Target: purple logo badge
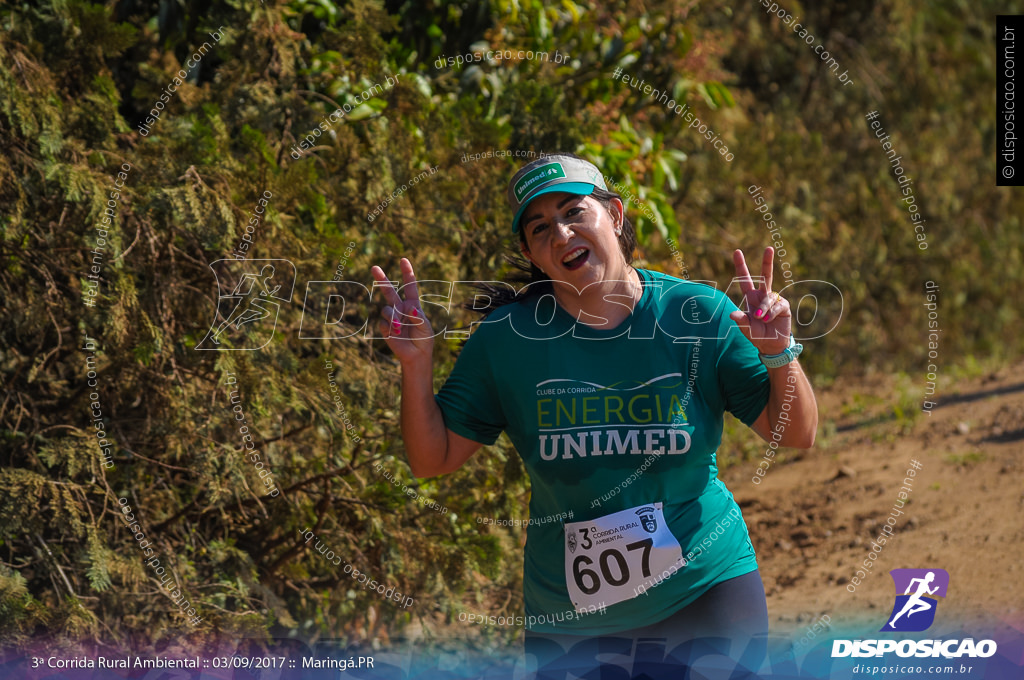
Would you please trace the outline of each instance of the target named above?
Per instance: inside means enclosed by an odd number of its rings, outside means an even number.
[[[896,594],[895,603],[889,619],[880,631],[887,632],[918,632],[926,630],[933,624],[938,602],[937,598],[946,596],[949,583],[949,573],[942,569],[933,568],[929,569],[896,569],[889,572],[895,583]]]

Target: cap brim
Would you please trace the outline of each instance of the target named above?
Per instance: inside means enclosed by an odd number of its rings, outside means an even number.
[[[582,196],[590,195],[596,187],[592,184],[583,182],[565,182],[563,183],[550,185],[543,188],[532,195],[525,201],[514,216],[512,228],[514,234],[519,232],[519,222],[522,215],[531,202],[536,198],[545,194],[557,192],[569,193]]]

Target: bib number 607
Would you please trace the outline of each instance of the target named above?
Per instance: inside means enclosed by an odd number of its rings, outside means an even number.
[[[621,586],[628,582],[630,578],[629,566],[626,558],[617,548],[610,548],[603,551],[598,558],[600,576],[604,576],[604,581],[613,586]],[[586,568],[593,564],[593,560],[585,554],[576,557],[573,563],[573,577],[576,584],[584,594],[591,595],[600,590],[602,582],[596,570]],[[650,553],[654,543],[652,537],[626,545],[627,552],[642,550],[641,561],[641,570],[644,578],[650,577]],[[614,561],[616,565],[618,576],[613,575],[611,565]],[[589,579],[589,583],[584,582]]]

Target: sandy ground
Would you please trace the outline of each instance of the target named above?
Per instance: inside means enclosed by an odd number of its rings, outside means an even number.
[[[990,632],[994,622],[1024,629],[1024,595],[1019,587],[1024,559],[1024,487],[1021,476],[1021,454],[1024,447],[1024,367],[1023,362],[937,393],[939,405],[913,422],[893,416],[891,388],[884,380],[851,388],[849,383],[818,393],[823,424],[829,414],[849,413],[857,392],[868,407],[855,415],[835,417],[835,432],[807,452],[792,452],[784,463],[773,463],[759,486],[750,482],[758,461],[746,462],[721,474],[744,511],[765,582],[773,634],[803,631],[822,614],[830,615],[833,624],[879,628],[893,605],[894,588],[889,569],[938,567],[950,572],[950,586],[929,635],[964,629]],[[920,463],[907,503],[886,546],[853,594],[846,587],[869,553],[871,543],[895,505],[912,459]]]

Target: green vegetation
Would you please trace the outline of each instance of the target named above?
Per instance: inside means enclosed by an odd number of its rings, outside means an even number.
[[[987,457],[986,452],[979,450],[975,450],[962,454],[948,454],[945,458],[946,462],[959,466],[968,467],[975,463],[984,461]]]
[[[457,281],[500,279],[511,247],[504,185],[520,158],[459,159],[492,149],[572,150],[590,158],[652,210],[652,220],[630,207],[641,236],[640,264],[678,274],[665,238],[677,241],[692,279],[730,283],[732,249],[756,253],[771,242],[747,189],[760,185],[780,228],[795,280],[825,280],[842,292],[842,302],[819,283],[815,329],[820,335],[842,314],[836,329],[805,344],[804,366],[824,382],[866,372],[905,371],[914,383],[889,411],[909,427],[928,358],[924,281],[940,284],[940,373],[1020,355],[1024,335],[1015,292],[1022,284],[1021,192],[995,187],[993,4],[935,0],[920,6],[895,2],[790,6],[856,78],[842,87],[807,45],[757,3],[542,3],[536,0],[470,0],[448,3],[217,0],[160,3],[47,1],[0,5],[0,279],[5,321],[0,328],[0,641],[18,646],[32,638],[129,640],[135,650],[185,637],[199,643],[215,634],[373,636],[398,633],[415,620],[452,620],[462,608],[521,613],[521,528],[480,527],[475,517],[525,518],[529,490],[523,467],[505,436],[447,478],[414,481],[407,470],[398,422],[399,371],[382,340],[299,340],[306,281],[329,280],[343,258],[346,279],[368,284],[374,263],[396,276],[398,257],[409,255],[422,279]],[[294,262],[298,281],[267,348],[254,351],[196,351],[214,316],[217,286],[209,263],[231,257],[263,192],[272,193],[247,255]],[[118,497],[127,498],[151,541],[205,620],[193,629],[164,595],[119,516]],[[897,184],[864,116],[875,109],[899,152],[927,221],[927,250],[920,250]],[[615,68],[671,94],[722,136],[736,157],[728,163],[675,113],[611,74]],[[300,538],[310,527],[349,564],[417,599],[405,610],[364,589]],[[500,61],[436,69],[436,58],[490,49],[559,52],[571,61]],[[282,493],[270,498],[249,458],[228,395],[227,372],[234,373],[249,432]],[[121,164],[129,166],[107,234],[95,307],[85,305],[101,220]],[[291,150],[343,104],[353,109],[296,159]],[[180,69],[188,71],[145,136],[138,129]],[[437,385],[447,376],[459,346],[455,339],[436,343]],[[435,166],[439,170],[397,196],[371,223],[366,216],[410,179]],[[99,410],[115,466],[103,467],[94,418]],[[339,417],[324,365],[329,358],[351,429]],[[95,339],[96,387],[87,384],[85,336]],[[723,460],[760,456],[751,438],[723,453]],[[362,302],[344,312],[357,326],[377,308]],[[410,499],[402,484],[448,508],[443,514]],[[379,463],[402,483],[396,486],[373,469]],[[398,83],[361,97],[392,74]]]

